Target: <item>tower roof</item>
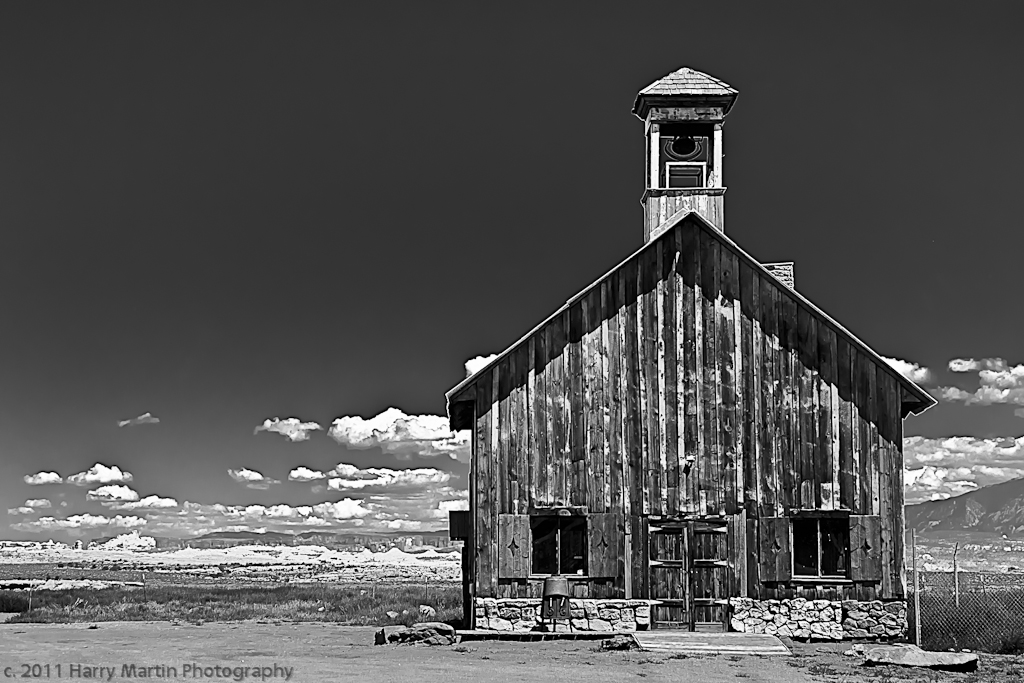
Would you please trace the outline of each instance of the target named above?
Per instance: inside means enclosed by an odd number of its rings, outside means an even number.
[[[646,86],[638,95],[633,108],[633,113],[644,119],[651,106],[669,106],[709,104],[723,106],[723,114],[727,114],[739,92],[720,79],[688,67],[683,67]]]

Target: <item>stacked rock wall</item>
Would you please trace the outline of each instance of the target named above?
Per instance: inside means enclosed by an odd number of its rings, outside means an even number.
[[[511,599],[475,598],[476,629],[522,632],[548,630],[559,632],[587,631],[596,632],[630,632],[649,629],[650,625],[650,607],[653,601],[645,600],[618,600],[570,599],[570,620],[560,619],[553,625],[546,621],[542,624],[540,617],[542,600],[537,598]]]
[[[760,601],[748,598],[731,598],[731,629],[736,631],[786,636],[798,639],[837,640],[863,638],[895,638],[905,635],[907,628],[907,610],[904,602],[807,600],[802,598]],[[630,632],[650,629],[652,604],[658,604],[657,600],[620,600],[570,599],[570,620],[557,620],[554,625],[541,620],[541,598],[475,598],[476,629],[512,632],[547,631],[562,632]]]
[[[785,636],[801,639],[821,639],[838,640],[854,638],[893,638],[905,635],[907,628],[907,610],[904,602],[807,600],[802,598],[760,601],[747,598],[730,598],[732,608],[731,628],[736,631]]]

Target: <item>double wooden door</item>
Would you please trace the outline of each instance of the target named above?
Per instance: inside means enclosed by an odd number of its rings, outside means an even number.
[[[728,631],[728,587],[730,583],[730,568],[728,560],[729,536],[729,524],[725,519],[670,522],[651,522],[649,528],[649,573],[650,599],[662,601],[651,608],[652,628],[675,628],[696,631]]]

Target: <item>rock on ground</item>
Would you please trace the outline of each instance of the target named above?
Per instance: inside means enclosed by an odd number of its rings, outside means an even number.
[[[601,650],[630,650],[639,649],[639,646],[635,639],[631,636],[620,635],[602,641],[601,646]]]
[[[411,627],[401,626],[386,626],[375,634],[375,645],[394,644],[410,644],[449,645],[455,642],[455,628],[442,622],[422,622]]]
[[[893,665],[919,667],[950,671],[969,672],[976,671],[978,667],[978,655],[971,653],[937,652],[925,651],[914,645],[900,645],[898,646],[876,646],[865,651],[865,665]]]

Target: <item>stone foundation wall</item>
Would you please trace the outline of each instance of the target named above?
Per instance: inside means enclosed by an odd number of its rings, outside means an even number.
[[[760,601],[747,598],[731,598],[731,630],[793,637],[799,639],[821,639],[838,640],[854,638],[893,638],[905,635],[907,628],[907,610],[904,602],[807,600],[802,598]]]
[[[649,629],[651,604],[657,601],[636,600],[570,599],[571,620],[560,619],[553,625],[547,621],[542,624],[540,619],[542,599],[537,598],[511,599],[475,598],[476,629],[523,632],[536,631],[570,632],[577,631],[606,632],[630,632]]]
[[[835,640],[863,638],[895,638],[905,635],[907,628],[907,610],[904,602],[807,600],[802,598],[760,601],[748,598],[731,598],[731,630],[785,636],[800,639]],[[557,620],[554,625],[540,620],[541,598],[475,598],[476,629],[522,632],[537,631],[572,632],[579,631],[602,632],[630,632],[650,629],[651,607],[657,600],[624,600],[570,599],[571,620]]]

